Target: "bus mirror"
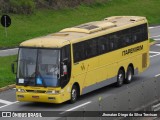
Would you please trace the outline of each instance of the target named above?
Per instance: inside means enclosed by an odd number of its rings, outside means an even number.
[[[15,66],[13,62],[11,65],[12,73],[15,74],[16,74],[15,70]]]
[[[68,62],[68,58],[64,58],[66,59],[63,59],[63,62],[66,64]]]

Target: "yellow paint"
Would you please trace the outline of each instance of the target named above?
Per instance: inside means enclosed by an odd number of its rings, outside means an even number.
[[[142,24],[147,23],[147,21],[145,17],[130,16],[112,16],[114,17],[105,18],[105,20],[101,21],[97,21],[80,25],[80,26],[87,25],[92,25],[97,26],[99,27],[94,30],[82,29],[78,27],[67,28],[57,33],[53,34],[43,37],[32,39],[24,42],[19,45],[21,46],[28,47],[32,47],[55,48],[60,48],[68,44],[71,44],[71,54],[72,66],[71,77],[70,81],[66,87],[64,87],[63,92],[57,95],[49,95],[45,93],[36,93],[38,94],[25,92],[24,93],[16,92],[16,96],[19,95],[24,95],[24,98],[17,98],[17,100],[22,101],[31,101],[42,102],[57,103],[61,103],[70,99],[70,92],[73,84],[76,82],[80,85],[80,93],[81,95],[83,89],[88,86],[95,84],[102,81],[116,76],[120,67],[124,67],[125,71],[126,71],[129,64],[131,63],[133,64],[135,69],[137,68],[139,72],[142,72],[149,67],[149,40],[136,44],[131,45],[127,47],[120,49],[104,54],[85,60],[81,61],[77,64],[76,65],[73,61],[73,55],[72,44],[82,41],[83,41],[96,37],[104,35],[124,29],[132,27],[138,25]],[[143,44],[143,50],[138,51],[128,55],[122,56],[122,51],[139,46]],[[142,68],[142,55],[143,53],[147,53],[148,57],[147,62],[147,66],[146,68]],[[33,90],[37,87],[31,87],[29,86],[25,87],[21,86],[17,86],[17,88],[20,88],[26,90]],[[40,90],[46,90],[46,91],[50,89],[57,90],[61,90],[61,88],[49,88],[39,87]],[[39,95],[41,99],[33,99],[32,96],[35,95]],[[54,97],[57,99],[52,101],[47,99],[49,98],[47,97]],[[98,99],[101,100],[101,98]]]

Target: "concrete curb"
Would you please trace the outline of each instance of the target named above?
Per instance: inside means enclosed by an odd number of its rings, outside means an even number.
[[[17,86],[14,84],[13,84],[0,88],[0,92],[6,91],[7,90],[15,88]]]

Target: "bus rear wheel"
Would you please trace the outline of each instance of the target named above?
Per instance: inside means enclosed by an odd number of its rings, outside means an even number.
[[[71,92],[71,97],[70,101],[71,103],[75,103],[77,101],[78,95],[78,90],[76,86],[77,85],[73,85]]]
[[[117,87],[121,87],[123,84],[125,77],[124,70],[120,69],[118,72],[117,77],[117,81],[116,85]]]
[[[126,79],[125,78],[125,83],[127,83],[127,84],[131,82],[133,78],[133,70],[131,66],[129,66],[127,70]]]

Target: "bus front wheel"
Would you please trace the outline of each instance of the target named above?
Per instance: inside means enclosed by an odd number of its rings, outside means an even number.
[[[125,78],[124,70],[121,69],[118,71],[117,80],[116,86],[118,87],[122,86]]]
[[[71,92],[71,97],[70,101],[71,103],[75,103],[77,101],[78,95],[78,90],[76,86],[77,85],[73,85]]]

